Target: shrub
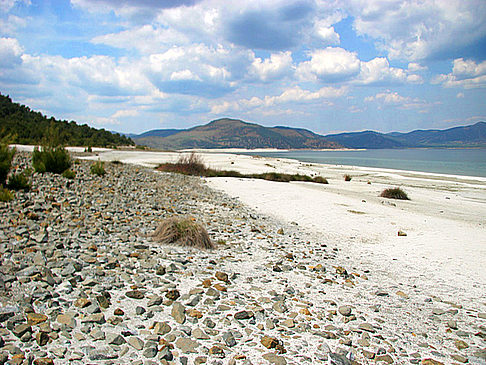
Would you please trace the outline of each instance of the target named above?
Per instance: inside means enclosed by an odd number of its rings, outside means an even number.
[[[15,153],[15,149],[10,149],[8,145],[6,144],[4,145],[0,145],[0,185],[5,185],[9,171],[10,171],[11,167],[12,160]]]
[[[32,159],[33,166],[36,172],[42,173],[46,172],[50,172],[60,174],[71,167],[72,163],[69,153],[62,147],[42,147],[42,150],[35,148],[33,152]]]
[[[71,179],[71,180],[75,178],[76,174],[73,170],[69,169],[65,170],[62,174],[62,175],[64,178]]]
[[[120,165],[123,163],[119,160],[114,160],[110,162],[114,165]]]
[[[383,190],[379,197],[381,197],[393,199],[408,200],[410,200],[407,194],[400,188],[389,188],[384,190]]]
[[[328,184],[328,180],[326,178],[319,176],[317,176],[313,178],[313,182],[323,184]]]
[[[174,218],[164,219],[152,235],[153,239],[163,244],[174,244],[185,247],[194,247],[204,249],[212,249],[214,247],[205,228],[201,225],[188,218],[182,218],[172,217]]]
[[[352,180],[352,176],[348,174],[345,174],[344,177],[344,181],[347,181],[348,182]]]
[[[103,176],[107,173],[106,172],[104,168],[104,162],[100,161],[98,161],[93,164],[92,164],[90,168],[90,172],[93,174],[95,174],[98,176]]]
[[[3,202],[7,202],[13,200],[14,196],[12,192],[7,189],[3,187],[0,187],[0,201]]]
[[[31,174],[29,170],[25,170],[18,174],[14,174],[9,177],[7,185],[8,188],[14,190],[22,190],[26,191],[30,190],[31,186],[31,184],[28,178]]]

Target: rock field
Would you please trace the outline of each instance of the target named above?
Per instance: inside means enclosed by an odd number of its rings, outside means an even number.
[[[486,314],[483,308],[472,307],[460,300],[446,301],[412,287],[382,285],[358,262],[349,262],[337,242],[322,242],[305,234],[298,225],[285,225],[254,212],[237,201],[207,187],[201,178],[155,172],[148,168],[107,162],[104,178],[89,174],[89,162],[81,161],[73,166],[77,176],[73,181],[51,174],[34,174],[31,192],[17,192],[14,201],[0,204],[0,364],[330,364],[371,364],[378,363],[413,364],[486,363]],[[160,245],[149,237],[161,220],[175,215],[190,216],[205,226],[217,247],[210,251]],[[18,169],[30,165],[29,154],[17,153],[14,163]]]

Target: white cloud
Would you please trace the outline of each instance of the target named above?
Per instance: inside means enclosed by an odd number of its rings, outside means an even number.
[[[424,0],[420,1],[412,0],[355,0],[350,3],[345,3],[350,14],[355,17],[354,26],[358,33],[369,36],[375,39],[379,48],[387,51],[390,59],[420,60],[433,57],[446,58],[458,51],[481,41],[486,35],[486,2],[482,0],[471,0],[467,1],[459,0]]]
[[[386,92],[378,93],[376,95],[367,97],[363,100],[370,103],[374,102],[377,103],[379,109],[380,109],[386,106],[396,107],[408,110],[415,109],[421,112],[426,112],[432,107],[441,103],[429,103],[422,99],[399,95],[397,92],[392,92],[388,89]]]
[[[144,54],[158,53],[167,49],[174,45],[188,44],[189,40],[187,36],[171,28],[164,28],[151,25],[144,25],[139,27],[135,27],[118,33],[113,33],[99,36],[92,38],[92,43],[97,44],[102,44],[123,49],[136,49]]]
[[[401,83],[407,81],[407,76],[404,70],[399,68],[390,67],[388,60],[385,58],[376,58],[367,62],[360,62],[360,73],[356,80],[356,83],[365,85],[376,84]]]
[[[419,72],[426,71],[428,68],[425,66],[420,65],[419,63],[412,62],[408,64],[408,71],[413,72]]]
[[[478,63],[472,60],[466,60],[462,58],[458,58],[453,61],[453,65],[452,72],[448,74],[442,74],[436,77],[432,83],[441,84],[445,87],[461,87],[467,89],[478,88],[482,88],[486,87],[486,61]]]
[[[334,27],[330,25],[328,19],[317,20],[314,26],[314,30],[318,38],[326,45],[338,45],[340,42],[340,38],[339,34],[335,31]]]
[[[111,117],[116,119],[119,118],[134,117],[139,115],[139,111],[138,110],[130,109],[122,109],[124,110],[119,110],[114,113]]]
[[[328,82],[347,82],[358,85],[381,85],[403,83],[422,83],[423,80],[421,76],[400,68],[391,67],[387,59],[382,57],[375,58],[367,62],[359,60],[356,53],[350,52],[338,47],[327,47],[326,49],[316,50],[310,54],[311,59],[300,63],[297,67],[296,72],[301,81]]]
[[[250,76],[255,75],[259,80],[264,81],[276,80],[281,79],[292,71],[293,68],[291,52],[283,52],[276,54],[271,54],[270,58],[263,60],[260,58],[255,58],[252,64],[249,72]]]
[[[253,97],[249,99],[241,99],[237,101],[231,101],[215,102],[211,108],[211,113],[216,114],[220,114],[230,110],[236,111],[241,110],[246,110],[258,108],[269,108],[278,105],[293,103],[305,103],[317,101],[324,102],[328,99],[331,99],[343,96],[347,93],[348,89],[347,87],[341,87],[337,88],[333,87],[323,87],[315,91],[304,90],[298,86],[293,87],[285,90],[280,94],[275,96],[266,96],[263,98]]]
[[[297,68],[297,75],[303,80],[316,81],[335,82],[348,80],[359,73],[360,67],[360,61],[355,52],[350,52],[342,48],[336,47],[328,47],[324,49],[319,49],[310,53],[311,60],[300,63]]]
[[[9,69],[14,67],[22,62],[21,57],[23,50],[16,38],[0,38],[0,67]]]

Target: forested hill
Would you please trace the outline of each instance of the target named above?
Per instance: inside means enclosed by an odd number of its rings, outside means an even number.
[[[0,140],[13,144],[26,144],[35,145],[42,144],[72,146],[86,146],[101,147],[134,145],[134,142],[128,137],[118,134],[114,134],[103,129],[97,129],[84,125],[79,125],[72,121],[59,121],[52,117],[48,118],[39,112],[32,111],[29,107],[12,102],[11,97],[0,94]]]

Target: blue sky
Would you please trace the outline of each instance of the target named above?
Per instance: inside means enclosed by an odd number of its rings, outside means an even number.
[[[268,126],[282,125],[307,128],[319,133],[372,129],[385,132],[450,127],[486,120],[486,2],[482,0],[350,0],[246,1],[232,2],[225,0],[45,0],[0,0],[0,92],[49,116],[116,131],[139,133],[151,129],[192,127],[223,117],[231,117]]]

